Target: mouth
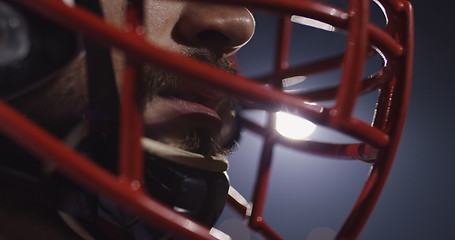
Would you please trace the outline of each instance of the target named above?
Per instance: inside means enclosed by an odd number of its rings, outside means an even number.
[[[160,105],[158,109],[160,109],[162,114],[159,118],[160,124],[163,124],[165,122],[177,122],[186,127],[203,128],[218,129],[221,122],[221,119],[217,112],[210,107],[209,104],[204,104],[199,101],[192,99],[185,98],[178,95],[172,96],[156,96],[153,101],[157,101]],[[150,110],[154,111],[153,109]]]
[[[148,65],[143,67],[142,96],[143,101],[141,105],[143,112],[144,127],[146,137],[184,150],[209,156],[216,154],[224,154],[227,152],[224,148],[224,133],[229,127],[230,119],[232,119],[234,105],[231,99],[228,99],[226,95],[217,90],[187,78]],[[202,61],[216,66],[223,70],[230,72],[235,72],[235,70],[227,59],[218,60],[208,55],[203,55],[199,56],[194,53],[190,56]]]
[[[221,100],[212,93],[208,92],[182,91],[182,90],[177,91],[157,94],[145,105],[144,112],[144,123],[146,136],[167,144],[187,150],[194,151],[188,146],[189,136],[198,135],[198,138],[204,138],[204,141],[211,141],[215,139],[221,128],[222,124],[222,120],[220,116],[217,112],[217,106]]]

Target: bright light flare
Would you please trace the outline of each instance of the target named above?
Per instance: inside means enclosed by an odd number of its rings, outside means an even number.
[[[276,112],[276,130],[282,135],[289,138],[297,140],[303,140],[308,138],[316,129],[316,125],[309,121],[303,118],[284,112]]]

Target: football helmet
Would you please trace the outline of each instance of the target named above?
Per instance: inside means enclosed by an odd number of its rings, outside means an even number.
[[[343,7],[317,1],[267,0],[201,1],[208,4],[217,3],[243,6],[255,11],[264,11],[277,16],[278,20],[272,71],[260,77],[248,77],[223,71],[209,64],[168,51],[154,45],[136,30],[141,29],[143,4],[140,0],[128,0],[125,29],[116,28],[104,21],[97,1],[76,1],[72,4],[57,0],[2,0],[0,4],[0,77],[0,130],[6,138],[45,163],[60,174],[52,177],[63,182],[75,181],[63,185],[75,191],[78,197],[58,196],[54,198],[63,219],[83,218],[96,212],[96,229],[88,231],[96,237],[115,232],[113,225],[122,229],[127,236],[158,238],[173,236],[184,239],[226,239],[230,238],[212,227],[226,202],[247,219],[248,226],[268,239],[283,239],[267,223],[263,215],[274,146],[279,144],[301,151],[338,159],[355,159],[372,163],[372,168],[357,201],[335,239],[355,239],[366,222],[383,188],[397,150],[404,123],[410,92],[412,74],[414,35],[412,4],[404,0],[350,0]],[[136,101],[138,68],[145,61],[168,71],[174,72],[231,96],[237,103],[235,117],[230,121],[232,132],[224,144],[231,145],[237,141],[241,131],[251,131],[264,138],[252,202],[246,200],[230,186],[226,175],[227,159],[221,156],[208,157],[171,147],[143,136],[143,127],[139,107]],[[8,100],[46,81],[48,76],[71,61],[80,49],[80,41],[84,42],[88,62],[103,70],[101,75],[87,71],[90,100],[90,113],[87,117],[89,123],[80,123],[63,141],[42,129],[8,105]],[[345,36],[343,50],[337,54],[303,63],[290,64],[292,26],[298,24],[341,33]],[[277,114],[281,110],[306,119],[318,126],[352,137],[355,141],[347,143],[336,143],[311,139],[291,140],[278,133],[276,128]],[[123,75],[121,96],[117,95],[112,66],[98,62],[111,62],[109,47],[123,52],[128,60]],[[371,123],[354,116],[354,110],[359,97],[372,92],[378,93],[373,119]],[[308,87],[306,78],[335,70],[339,71],[339,78],[327,85]],[[245,117],[242,113],[252,109],[260,109],[269,113],[265,123],[259,124]],[[374,3],[383,11],[385,23],[381,26],[370,21],[370,9]],[[370,75],[365,73],[367,60],[378,55],[382,66]],[[6,165],[35,176],[43,174],[14,161]],[[36,65],[44,51],[47,57],[45,65]],[[46,29],[46,33],[38,33],[35,29]],[[119,159],[113,162],[102,159]],[[237,67],[242,70],[241,60]]]

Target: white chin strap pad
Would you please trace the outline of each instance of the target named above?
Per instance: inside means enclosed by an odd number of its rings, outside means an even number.
[[[190,152],[156,141],[145,137],[141,139],[142,146],[145,151],[150,154],[177,164],[196,169],[201,170],[212,172],[225,172],[228,168],[228,161],[225,155],[221,155],[207,157],[200,154]]]

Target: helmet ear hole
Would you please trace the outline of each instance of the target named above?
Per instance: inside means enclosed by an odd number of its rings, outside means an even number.
[[[4,2],[0,2],[0,67],[5,66],[13,62],[19,61],[25,58],[29,52],[30,46],[30,41],[29,32],[28,28],[27,23],[22,15],[12,7]]]
[[[49,79],[51,75],[55,73],[72,61],[80,51],[80,45],[78,39],[75,34],[51,21],[40,16],[33,12],[14,3],[6,3],[2,1],[0,3],[0,98],[7,100],[11,100],[37,86]]]

